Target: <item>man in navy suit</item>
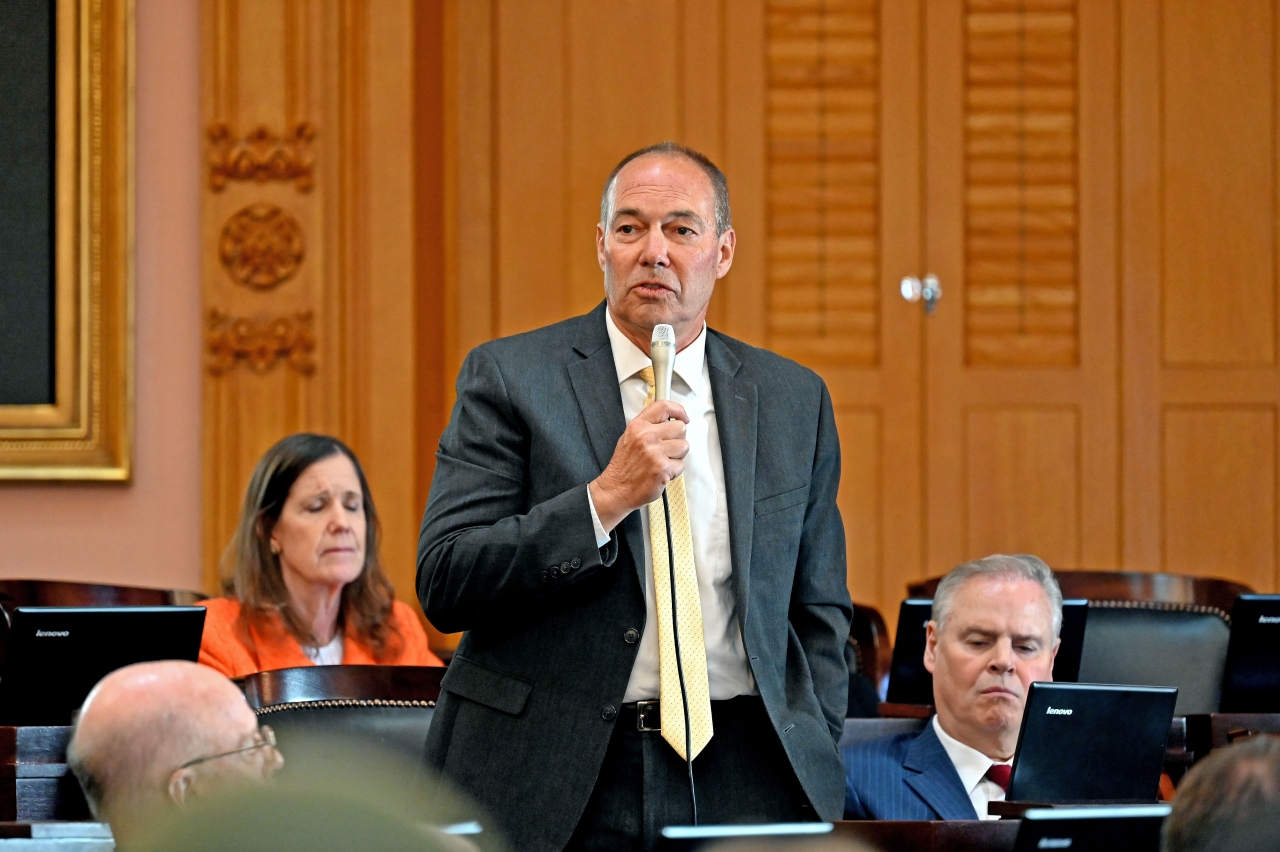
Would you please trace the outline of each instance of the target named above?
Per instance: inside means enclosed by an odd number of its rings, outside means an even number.
[[[957,566],[940,582],[934,598],[924,659],[925,667],[932,673],[936,714],[921,732],[850,744],[842,750],[846,769],[845,819],[915,820],[988,818],[987,803],[1003,800],[1029,685],[1034,681],[1051,681],[1062,618],[1062,595],[1049,567],[1037,557],[996,555]]]

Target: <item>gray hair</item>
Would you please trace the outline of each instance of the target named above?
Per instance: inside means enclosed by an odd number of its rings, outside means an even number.
[[[697,151],[672,141],[665,141],[633,152],[621,160],[613,169],[607,179],[601,196],[600,213],[600,223],[607,230],[609,225],[617,176],[626,165],[638,158],[651,155],[678,157],[689,161],[701,168],[712,184],[714,195],[714,209],[717,238],[732,226],[727,179],[724,174],[709,158]]]
[[[1063,596],[1052,571],[1046,563],[1034,555],[1022,554],[1010,555],[997,554],[958,565],[942,578],[934,594],[931,617],[941,629],[946,618],[949,614],[954,593],[966,582],[976,577],[1016,578],[1032,581],[1041,586],[1049,601],[1053,617],[1053,639],[1058,638],[1062,623]]]

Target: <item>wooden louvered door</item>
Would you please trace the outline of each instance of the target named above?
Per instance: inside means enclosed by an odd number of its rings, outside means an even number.
[[[1116,567],[1119,563],[1119,522],[1116,249],[1115,24],[1113,4],[1091,0],[954,0],[926,4],[925,67],[925,269],[939,277],[943,297],[926,323],[925,394],[926,571],[937,575],[962,560],[997,552],[1034,552],[1056,568]]]
[[[840,506],[846,528],[849,588],[854,600],[876,605],[893,624],[906,580],[919,576],[923,553],[921,356],[923,323],[918,309],[897,297],[898,281],[921,264],[920,6],[913,0],[765,0],[763,34],[765,41],[765,207],[768,238],[762,304],[766,324],[759,336],[768,347],[815,369],[826,381],[833,398],[843,457]]]

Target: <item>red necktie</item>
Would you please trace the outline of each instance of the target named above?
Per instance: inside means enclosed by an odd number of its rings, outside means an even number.
[[[1012,769],[1011,765],[1001,764],[993,764],[988,770],[985,777],[996,784],[1003,790],[1007,792]]]

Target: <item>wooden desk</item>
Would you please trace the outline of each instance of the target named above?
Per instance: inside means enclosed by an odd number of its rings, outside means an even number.
[[[836,824],[834,832],[835,837],[855,838],[886,852],[1009,852],[1013,849],[1020,821],[1016,820],[975,821],[843,821]]]

